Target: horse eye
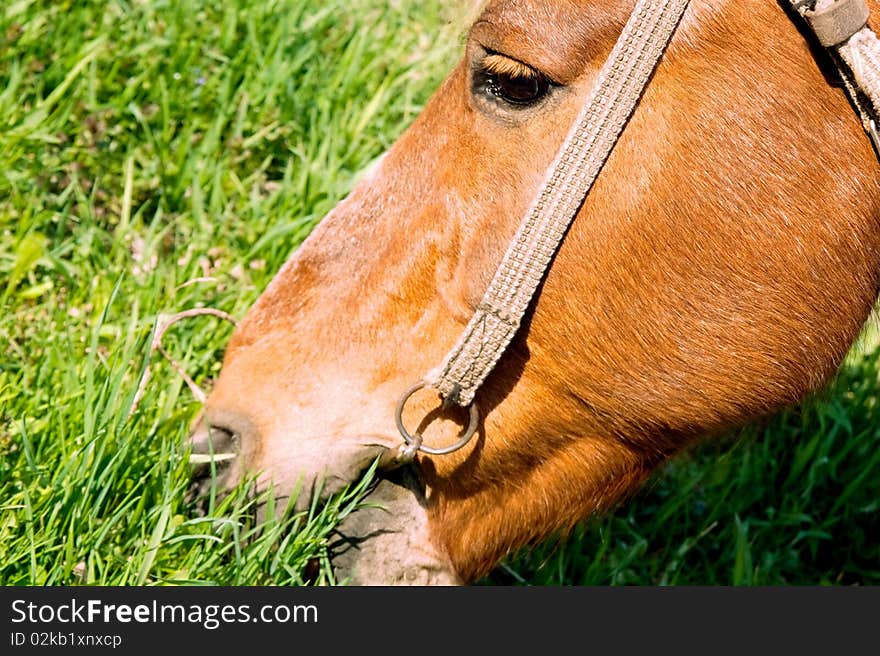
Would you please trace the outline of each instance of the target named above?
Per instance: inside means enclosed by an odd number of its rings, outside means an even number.
[[[508,104],[521,107],[534,104],[546,95],[551,85],[549,78],[537,70],[523,63],[495,53],[491,53],[483,59],[475,77],[476,87],[491,97],[502,101]]]
[[[487,74],[486,88],[489,93],[509,103],[517,105],[527,105],[536,102],[546,94],[549,88],[549,81],[542,75],[538,74],[531,76],[519,76],[507,74]]]

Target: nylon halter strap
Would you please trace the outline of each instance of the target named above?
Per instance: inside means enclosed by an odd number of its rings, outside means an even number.
[[[440,367],[428,373],[425,380],[452,403],[467,406],[512,339],[556,249],[603,166],[639,100],[690,0],[639,0],[601,72],[589,97],[565,139],[534,202],[525,215],[482,300],[460,339]]]
[[[417,451],[435,454],[447,453],[463,446],[476,431],[480,416],[472,399],[512,340],[558,246],[623,130],[688,5],[690,0],[639,0],[600,73],[592,91],[559,150],[540,191],[525,215],[483,298],[461,337],[439,367],[427,373],[423,381],[406,391],[396,406],[396,424],[406,443],[388,455],[398,463],[411,461]],[[433,449],[423,445],[420,434],[410,434],[403,422],[403,409],[412,394],[426,385],[440,391],[445,405],[470,406],[469,425],[455,444],[444,449]]]
[[[473,402],[475,394],[510,343],[564,235],[601,170],[637,104],[690,2],[686,0],[639,0],[600,74],[592,91],[564,141],[535,200],[526,213],[477,310],[458,341],[439,367],[427,373],[423,381],[406,391],[397,405],[396,423],[405,441],[392,458],[399,463],[411,460],[417,451],[435,454],[448,453],[464,445],[476,431],[480,416]],[[877,136],[876,108],[880,106],[880,45],[874,33],[866,27],[868,12],[864,0],[789,0],[793,10],[802,16],[837,64],[849,95],[879,153],[880,143]],[[403,423],[402,412],[410,396],[423,387],[432,387],[439,391],[445,405],[470,406],[469,425],[454,445],[438,450],[423,445],[420,434],[410,434]]]

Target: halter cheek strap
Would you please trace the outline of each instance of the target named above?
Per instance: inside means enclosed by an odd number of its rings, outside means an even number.
[[[480,416],[473,402],[475,394],[511,342],[558,246],[623,130],[688,5],[690,0],[639,0],[602,70],[590,95],[563,143],[536,198],[524,217],[483,298],[461,337],[440,366],[426,374],[423,381],[404,393],[397,406],[396,419],[398,428],[405,441],[398,464],[412,458],[417,450],[429,453],[447,453],[464,445],[476,431]],[[462,437],[451,447],[438,451],[422,445],[420,435],[409,433],[403,422],[403,410],[413,391],[424,386],[431,386],[440,392],[445,407],[456,405],[469,408],[470,421]]]
[[[425,380],[451,403],[467,406],[514,336],[527,309],[563,236],[597,177],[649,81],[689,2],[685,0],[639,0],[609,57],[602,68],[592,91],[562,145],[537,197],[525,215],[476,312],[458,342],[439,367],[426,375]]]

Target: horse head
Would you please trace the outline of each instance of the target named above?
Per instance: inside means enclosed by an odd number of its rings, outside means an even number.
[[[385,473],[373,496],[384,508],[355,512],[347,528],[359,543],[336,559],[340,571],[358,583],[457,583],[475,580],[512,550],[607,509],[633,491],[665,460],[697,442],[797,402],[832,376],[871,311],[880,283],[880,166],[845,96],[780,3],[692,1],[628,125],[579,210],[513,341],[475,396],[479,414],[475,436],[450,455],[417,454],[411,465]],[[231,486],[251,472],[282,493],[338,490],[402,444],[394,413],[401,396],[443,360],[468,323],[634,6],[633,0],[492,0],[470,28],[462,58],[413,124],[339,205],[326,216],[275,277],[237,328],[227,346],[223,368],[192,437],[195,449],[236,450],[223,482]],[[469,420],[467,411],[442,405],[428,386],[412,394],[402,411],[402,421],[433,447],[454,443]]]

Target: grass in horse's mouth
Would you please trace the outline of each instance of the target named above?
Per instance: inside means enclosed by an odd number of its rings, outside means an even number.
[[[291,495],[277,494],[271,489],[258,490],[254,477],[244,481],[231,490],[217,488],[223,473],[223,466],[213,468],[210,476],[193,482],[186,494],[187,514],[194,524],[213,523],[213,530],[225,527],[233,533],[237,560],[242,551],[268,562],[271,573],[288,579],[288,584],[332,584],[337,582],[331,561],[333,544],[338,539],[336,528],[346,517],[369,502],[369,494],[377,483],[375,465],[347,487],[325,499],[320,499],[320,489],[307,509],[296,511],[294,506],[298,492],[294,491]]]

